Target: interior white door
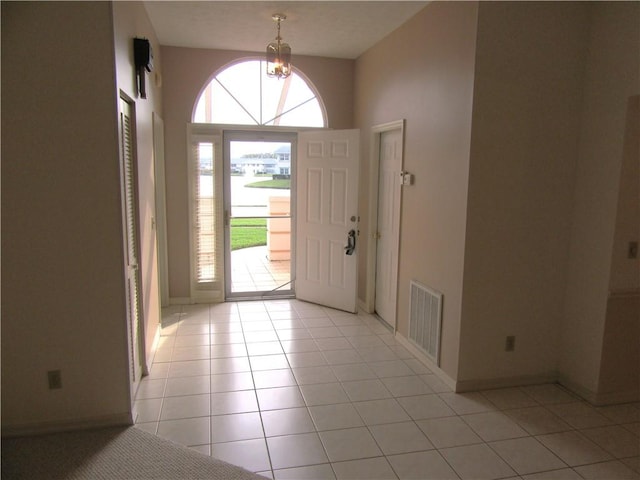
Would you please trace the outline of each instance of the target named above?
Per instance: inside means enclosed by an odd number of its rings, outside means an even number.
[[[358,212],[359,130],[323,130],[299,133],[298,139],[296,255],[296,272],[295,289],[297,298],[349,312],[357,312],[357,258]]]
[[[391,326],[395,326],[396,320],[397,285],[400,220],[402,153],[402,129],[382,132],[380,136],[379,159],[378,211],[377,222],[375,312]]]

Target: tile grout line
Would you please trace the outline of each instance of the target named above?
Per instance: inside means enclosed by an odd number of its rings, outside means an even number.
[[[601,412],[596,410],[596,412],[606,418],[607,423],[602,426],[584,427],[582,428],[578,425],[567,423],[567,429],[556,432],[543,433],[535,435],[521,425],[515,418],[508,414],[509,411],[530,408],[540,408],[547,414],[562,421],[561,417],[551,410],[550,405],[573,403],[574,402],[584,404],[580,399],[575,399],[554,403],[543,403],[535,398],[528,392],[519,387],[516,387],[518,391],[533,401],[534,405],[511,408],[508,405],[503,408],[492,402],[483,392],[479,392],[482,398],[489,402],[496,410],[494,411],[506,416],[508,420],[522,429],[526,435],[522,437],[515,438],[532,438],[541,446],[564,464],[567,465],[556,453],[543,444],[539,438],[544,435],[550,435],[571,432],[575,432],[583,439],[596,446],[601,450],[607,453],[611,458],[607,460],[584,464],[584,466],[597,464],[615,461],[623,465],[627,465],[622,460],[626,458],[635,458],[638,456],[618,457],[603,447],[597,442],[592,440],[583,433],[586,430],[616,426],[624,429],[637,437],[634,431],[632,431],[625,427],[628,423],[618,420],[613,419]],[[271,467],[271,474],[275,476],[275,472],[267,439],[267,434],[264,425],[264,421],[261,408],[258,401],[254,373],[254,368],[250,361],[251,357],[247,348],[246,338],[244,336],[244,326],[241,315],[239,314],[246,355],[252,377],[253,385],[253,390],[260,417],[263,434]],[[165,395],[168,387],[168,381],[170,378],[171,367],[174,362],[173,356],[176,346],[176,340],[183,319],[183,310],[181,307],[181,313],[179,323],[175,330],[171,344],[171,355],[168,363],[170,364],[164,382],[162,395],[160,397],[160,408],[157,421],[156,432],[157,432],[160,422],[161,415],[164,408]],[[422,432],[426,438],[429,438],[416,422],[418,421],[410,415],[405,406],[397,400],[404,397],[394,395],[383,381],[385,377],[381,377],[374,372],[376,376],[375,380],[381,383],[386,392],[391,395],[388,399],[393,399],[399,404],[403,412],[409,416],[411,424]],[[301,386],[298,379],[293,372],[294,368],[282,342],[284,341],[280,336],[276,328],[270,315],[269,316],[271,328],[276,334],[278,344],[283,353],[287,363],[288,369],[294,377],[296,383],[296,387],[301,393]],[[398,475],[388,459],[389,455],[386,455],[380,446],[379,442],[375,437],[371,429],[373,425],[367,425],[363,418],[361,413],[355,406],[355,402],[352,398],[348,396],[348,403],[355,409],[358,416],[366,428],[366,430],[373,439],[378,449],[381,451],[382,455],[389,464],[396,475]],[[337,328],[341,335],[334,337],[326,337],[329,338],[344,338],[350,343],[350,350],[355,351],[358,355],[360,352],[359,348],[352,340],[360,335],[346,335],[327,313],[323,312],[325,316],[317,318],[328,318],[335,327]],[[336,379],[336,383],[342,387],[347,380],[341,381],[335,373],[334,367],[344,364],[332,364],[327,361],[326,349],[321,349],[317,342],[318,338],[311,337],[319,352],[327,363],[320,366],[328,367],[328,370],[332,372]],[[390,347],[393,346],[388,344],[381,339],[385,344],[394,354],[397,360],[401,361],[408,366],[413,373],[412,375],[402,375],[399,377],[417,377],[426,385],[431,388],[425,381],[418,372],[407,363],[407,360],[413,360],[398,356],[398,352]],[[210,395],[213,388],[211,366],[211,350],[212,346],[211,339],[211,325],[212,321],[211,314],[211,310],[209,310],[209,342],[208,346],[209,350],[208,361],[210,379],[209,382],[209,389]],[[314,425],[315,433],[320,439],[326,456],[335,476],[336,472],[331,461],[329,460],[326,449],[323,443],[311,414],[310,408],[303,396],[305,410]],[[493,447],[489,441],[485,440],[480,436],[481,442],[475,445],[487,445],[492,452],[515,471],[509,462],[500,455]],[[477,434],[477,431],[465,420],[464,415],[472,415],[476,413],[460,414],[454,410],[452,417],[459,417],[471,430]],[[352,365],[361,364],[371,368],[371,363],[384,360],[377,360],[370,358],[362,358],[362,362],[352,363],[348,363],[345,365]],[[435,395],[448,406],[452,407],[440,396],[441,392],[434,390],[429,395]],[[213,433],[211,421],[209,423],[209,429],[211,444],[213,443]],[[441,457],[440,450],[434,445],[433,450],[439,453]],[[381,334],[373,331],[374,335],[380,338]],[[211,404],[209,401],[209,412],[212,417]],[[369,326],[367,323],[359,322],[363,326]],[[268,316],[269,311],[262,302]],[[555,469],[551,470],[540,470],[540,472],[558,470]],[[564,468],[569,468],[575,471],[574,467],[568,466]],[[303,322],[305,330],[309,328]],[[296,339],[291,338],[287,341],[295,341]],[[495,439],[494,443],[500,441]],[[370,458],[380,458],[378,457],[367,457]],[[439,418],[448,418],[446,417],[436,417]],[[298,313],[292,305],[292,308]],[[391,424],[400,422],[391,422]],[[361,381],[356,379],[354,381]],[[397,378],[397,376],[392,377]]]

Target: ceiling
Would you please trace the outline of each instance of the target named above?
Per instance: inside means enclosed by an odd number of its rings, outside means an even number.
[[[290,44],[295,59],[295,54],[355,59],[422,9],[429,2],[423,1],[335,1],[145,1],[144,4],[161,45],[196,48],[219,49],[261,52],[276,35],[276,25],[272,18],[273,13],[284,13],[288,17],[281,25],[281,35],[284,41]]]

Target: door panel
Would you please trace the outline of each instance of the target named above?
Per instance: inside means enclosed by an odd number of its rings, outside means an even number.
[[[380,137],[379,181],[378,194],[377,244],[375,310],[389,325],[395,326],[396,318],[397,286],[400,216],[401,185],[400,178],[400,173],[402,169],[402,131],[400,129],[383,132]]]
[[[351,312],[356,312],[357,280],[357,247],[351,255],[345,253],[349,231],[357,228],[357,211],[359,156],[359,130],[346,130],[342,131],[317,131],[300,133],[298,139],[298,209],[300,213],[297,224],[297,246],[296,295],[300,299]]]
[[[329,259],[330,257],[329,270],[329,286],[341,289],[346,288],[345,267],[344,256],[345,256],[343,243],[334,242],[330,242],[330,252]]]
[[[314,238],[307,238],[306,243],[307,245],[305,259],[307,263],[304,280],[311,282],[315,282],[319,283],[321,279],[320,274],[320,259],[321,243],[320,239]]]
[[[307,197],[306,202],[307,206],[306,213],[307,211],[306,222],[314,224],[322,224],[322,169],[314,168],[309,168],[307,175]]]

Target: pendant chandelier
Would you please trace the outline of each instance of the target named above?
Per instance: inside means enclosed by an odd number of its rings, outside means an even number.
[[[272,16],[273,20],[277,22],[277,35],[274,41],[268,44],[266,50],[267,72],[268,77],[284,78],[288,77],[292,72],[291,61],[291,47],[286,43],[282,42],[282,39],[280,35],[280,23],[287,18],[285,14],[273,14]]]

